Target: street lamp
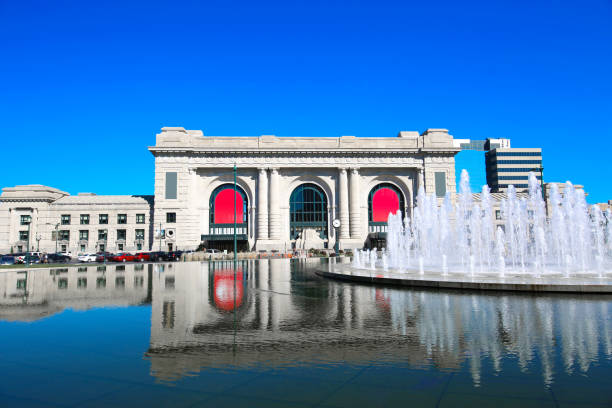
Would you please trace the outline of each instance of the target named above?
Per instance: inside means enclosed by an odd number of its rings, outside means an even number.
[[[45,223],[45,225],[47,225],[54,226],[55,228],[56,236],[55,234],[56,249],[55,253],[59,252],[58,251],[58,230],[60,223],[54,223],[56,224],[49,223]]]

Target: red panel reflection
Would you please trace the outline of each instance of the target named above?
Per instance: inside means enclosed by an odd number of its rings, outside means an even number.
[[[240,306],[243,300],[244,291],[243,284],[243,273],[241,268],[237,268],[235,276],[233,269],[226,269],[216,270],[214,273],[214,302],[219,309],[227,311],[231,311]],[[236,277],[235,287],[234,285],[234,276]]]
[[[234,210],[233,206],[234,202],[233,196],[234,192],[233,188],[228,188],[219,192],[214,199],[214,223],[234,223]],[[243,199],[240,193],[237,190],[236,195],[236,223],[244,223],[244,210]]]
[[[395,191],[389,188],[381,188],[375,192],[372,201],[372,222],[387,222],[389,214],[391,213],[395,214],[399,208],[399,196]]]

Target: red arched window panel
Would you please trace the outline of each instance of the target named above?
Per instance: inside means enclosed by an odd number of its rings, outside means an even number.
[[[243,272],[241,268],[237,268],[236,273],[230,269],[225,269],[214,271],[214,301],[216,306],[220,309],[226,311],[230,311],[234,310],[234,305],[237,309],[242,303],[244,294],[243,281]]]
[[[397,192],[389,188],[385,187],[377,190],[372,197],[372,222],[387,222],[389,213],[396,213],[400,206],[400,200]]]
[[[234,200],[234,192],[233,188],[226,188],[221,191],[215,196],[214,203],[214,224],[229,224],[234,223],[234,206],[233,208]],[[241,223],[245,222],[244,217],[244,204],[242,195],[237,190],[235,195],[236,199],[236,222]]]

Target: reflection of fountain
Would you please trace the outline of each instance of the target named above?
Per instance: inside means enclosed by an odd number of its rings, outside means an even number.
[[[430,270],[443,275],[458,273],[469,277],[492,274],[503,277],[509,274],[539,278],[544,275],[564,277],[587,275],[594,275],[601,278],[612,268],[612,213],[608,209],[605,214],[597,206],[587,207],[583,190],[576,189],[568,181],[561,196],[556,185],[552,184],[550,197],[551,215],[547,217],[539,183],[534,174],[530,173],[528,198],[518,197],[513,186],[509,187],[507,197],[501,200],[501,225],[496,227],[491,195],[487,186],[483,186],[480,202],[474,202],[470,190],[468,173],[464,170],[461,175],[460,192],[454,205],[448,193],[441,206],[434,195],[426,195],[422,185],[419,191],[413,217],[402,220],[400,212],[389,215],[387,239],[388,253],[387,266],[397,271],[416,270],[422,274]],[[363,256],[363,251],[357,251],[353,264],[354,268],[371,269],[375,267],[371,256]]]

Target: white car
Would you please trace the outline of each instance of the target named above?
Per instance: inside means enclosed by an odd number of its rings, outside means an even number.
[[[82,254],[77,257],[77,258],[79,262],[95,262],[96,260],[96,255],[94,254]]]

